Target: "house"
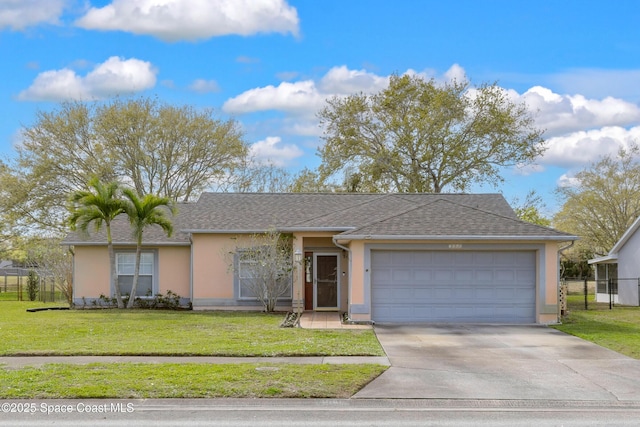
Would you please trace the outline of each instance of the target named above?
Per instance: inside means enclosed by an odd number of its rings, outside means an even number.
[[[632,306],[638,306],[640,302],[639,290],[640,286],[640,244],[640,233],[636,233],[640,227],[640,216],[627,230],[606,256],[591,259],[587,262],[595,267],[596,290],[596,301],[601,302],[611,302]]]
[[[173,237],[168,238],[157,228],[145,232],[141,271],[140,294],[172,291],[186,298],[195,309],[257,309],[258,303],[243,286],[242,275],[231,271],[225,257],[244,237],[272,229],[293,234],[293,252],[303,259],[303,266],[294,272],[291,291],[278,304],[284,310],[329,310],[346,312],[353,321],[410,322],[553,323],[558,321],[558,249],[564,243],[576,240],[576,236],[519,220],[500,194],[406,194],[306,193],[276,194],[204,193],[196,203],[180,204]],[[74,246],[74,300],[78,305],[96,298],[101,294],[111,295],[108,257],[104,233],[85,236],[71,232],[64,243]],[[126,219],[122,218],[113,225],[118,277],[122,286],[130,288],[135,245]]]

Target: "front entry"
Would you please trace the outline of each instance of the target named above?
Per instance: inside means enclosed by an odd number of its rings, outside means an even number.
[[[315,253],[313,256],[313,282],[314,310],[337,310],[339,305],[339,285],[338,262],[338,254],[333,254]]]

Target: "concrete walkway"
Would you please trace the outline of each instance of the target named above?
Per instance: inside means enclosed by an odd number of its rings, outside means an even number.
[[[307,329],[372,329],[372,325],[358,324],[345,324],[341,322],[340,313],[336,312],[308,311],[309,312],[304,312],[300,320],[300,327]]]

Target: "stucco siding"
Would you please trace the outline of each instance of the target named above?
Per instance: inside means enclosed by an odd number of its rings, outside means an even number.
[[[102,247],[84,246],[75,246],[74,265],[74,300],[77,304],[82,298],[89,299],[98,298],[101,294],[110,296],[110,266],[107,247],[103,246]]]
[[[163,294],[170,290],[184,298],[190,298],[190,247],[163,247],[158,250],[158,265],[159,276],[158,278],[159,292]]]
[[[192,236],[193,248],[193,295],[194,305],[198,299],[234,299],[234,279],[233,272],[229,265],[232,260],[227,256],[230,252],[234,251],[238,244],[235,235],[221,234],[197,234]]]

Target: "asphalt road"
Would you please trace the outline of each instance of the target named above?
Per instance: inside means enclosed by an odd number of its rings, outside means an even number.
[[[423,426],[427,425],[450,426],[637,426],[640,418],[640,403],[567,401],[470,400],[406,399],[401,400],[355,399],[177,399],[173,400],[116,401],[96,400],[54,400],[10,401],[11,403],[34,404],[38,409],[31,413],[0,413],[0,426],[177,426],[356,426]],[[86,412],[112,403],[121,410],[102,412]],[[70,413],[46,413],[62,406],[72,409]]]

